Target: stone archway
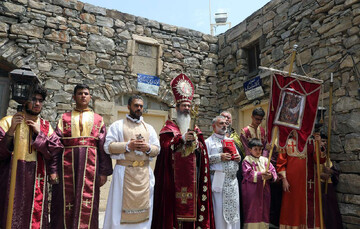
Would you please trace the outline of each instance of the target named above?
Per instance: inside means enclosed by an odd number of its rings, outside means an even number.
[[[0,40],[0,118],[7,115],[8,108],[10,100],[10,83],[9,72],[17,68],[22,67],[25,63],[29,63],[30,60],[34,57],[32,54],[28,55],[23,48],[19,47],[15,42],[5,38]],[[31,66],[33,71],[38,72],[36,68],[32,64]]]

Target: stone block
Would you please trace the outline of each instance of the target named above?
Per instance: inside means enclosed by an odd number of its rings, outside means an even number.
[[[45,38],[56,42],[63,43],[68,43],[70,39],[69,40],[69,35],[67,31],[57,31],[53,30],[50,34],[46,35],[45,34]]]
[[[53,71],[47,72],[46,71],[46,75],[50,77],[62,78],[65,77],[65,69],[63,68],[58,68]]]
[[[338,192],[344,193],[359,194],[360,194],[360,175],[350,174],[340,174],[339,181],[337,188]]]
[[[339,163],[338,164],[340,168],[340,171],[343,173],[353,173],[360,174],[360,161],[343,161]]]
[[[114,19],[118,19],[122,21],[128,22],[129,21],[134,22],[136,18],[135,16],[130,14],[124,13],[114,10],[108,10],[106,11],[107,15],[106,16]]]
[[[103,52],[110,51],[114,50],[115,46],[115,44],[113,40],[104,36],[96,35],[92,34],[89,36],[88,43],[88,48],[89,50],[93,50],[99,52]]]
[[[359,43],[359,39],[358,35],[354,35],[344,40],[344,45],[346,49],[348,49],[355,45]]]
[[[100,16],[96,16],[96,24],[99,26],[113,27],[114,23],[114,20],[112,18]]]
[[[62,91],[58,92],[56,92],[53,97],[52,100],[57,103],[69,103],[71,102],[72,94]]]
[[[47,72],[51,70],[52,66],[52,64],[48,62],[38,62],[38,70],[41,71]]]
[[[125,28],[125,23],[122,21],[118,19],[115,19],[115,27],[124,28]]]
[[[234,40],[235,39],[239,38],[241,34],[242,35],[245,32],[247,28],[246,21],[243,21],[243,22],[237,25],[231,29],[229,33],[226,34],[226,42],[230,42]]]
[[[200,65],[199,60],[193,57],[187,57],[189,58],[184,58],[184,63],[193,67],[199,66]]]
[[[95,63],[96,57],[96,53],[91,51],[84,51],[86,52],[81,52],[81,57],[80,62],[81,64],[85,64],[94,65]]]
[[[0,22],[0,32],[4,32],[7,33],[9,29],[9,25],[3,22]]]
[[[201,51],[209,51],[209,47],[208,43],[201,41],[203,42],[200,42],[199,46]]]
[[[44,29],[34,25],[27,23],[24,23],[20,24],[15,24],[11,25],[10,29],[11,33],[16,34],[25,35],[38,38],[43,38]]]
[[[360,225],[360,217],[351,216],[347,215],[342,215],[342,219],[343,223],[353,224],[355,228]],[[349,228],[349,226],[345,227],[348,228]]]
[[[101,7],[96,6],[86,3],[84,5],[84,9],[85,11],[90,13],[97,14],[101,15],[106,16],[106,9]]]
[[[202,38],[204,41],[212,44],[216,44],[218,40],[218,37],[207,34],[203,34]]]
[[[335,132],[341,134],[346,134],[358,132],[358,131],[360,128],[360,112],[354,112],[356,111],[344,114],[338,114],[336,115],[334,120],[335,122]]]
[[[59,110],[63,110],[68,111],[72,110],[72,107],[70,103],[69,105],[70,101],[67,103],[57,103],[56,105],[56,109]]]
[[[61,14],[63,11],[62,7],[56,6],[57,5],[46,4],[45,7],[45,11],[48,12],[54,13],[57,14]]]
[[[95,26],[87,24],[82,24],[81,23],[80,28],[81,31],[90,33],[97,34],[99,33],[99,27],[97,26]]]
[[[342,112],[349,111],[355,109],[360,108],[360,101],[354,98],[350,97],[343,97],[339,98],[334,107],[334,111],[338,112]]]
[[[99,114],[102,115],[108,115],[113,114],[113,111],[115,104],[114,102],[110,102],[96,99],[94,103],[94,111]]]
[[[177,27],[175,26],[170,25],[166,24],[161,24],[161,26],[162,30],[170,32],[176,32],[177,31]]]
[[[115,32],[114,29],[107,27],[103,27],[102,30],[102,34],[105,36],[110,38],[113,37]]]
[[[41,2],[32,0],[29,0],[28,3],[30,8],[33,8],[41,10],[45,10],[46,4],[45,2]]]
[[[181,27],[178,27],[177,32],[177,34],[190,37],[192,34],[190,30],[190,29],[185,28]]]
[[[50,60],[63,61],[65,60],[65,56],[62,54],[57,53],[53,52],[49,53],[47,53],[46,58]]]
[[[60,83],[55,79],[50,79],[46,81],[45,84],[45,88],[50,89],[56,90],[60,90],[62,88],[62,84]]]
[[[89,24],[94,24],[96,20],[96,19],[95,15],[87,13],[82,13],[81,15],[80,13],[80,18],[85,22]]]
[[[80,54],[78,53],[69,53],[67,56],[67,60],[72,63],[76,63],[80,62]]]
[[[352,133],[345,136],[345,149],[346,153],[350,153],[354,151],[359,151],[360,149],[360,135],[356,133]]]
[[[99,59],[96,64],[97,67],[105,69],[110,69],[111,67],[111,62],[108,60],[103,59]]]
[[[6,12],[18,15],[23,15],[25,13],[26,9],[25,7],[20,5],[9,2],[3,2],[3,10]]]
[[[350,204],[346,204],[340,203],[339,204],[340,213],[343,215],[350,215],[360,217],[360,206]]]
[[[335,27],[331,29],[326,33],[322,36],[325,38],[329,37],[338,33],[345,31],[350,28],[352,27],[352,23],[351,19],[353,18],[348,18],[350,19],[344,19],[344,20],[340,22],[341,23],[335,26]]]

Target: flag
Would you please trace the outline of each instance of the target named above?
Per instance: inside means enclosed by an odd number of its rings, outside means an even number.
[[[285,76],[276,73],[272,75],[270,101],[267,122],[267,134],[268,142],[271,143],[272,139],[273,130],[277,125],[278,131],[278,143],[280,148],[284,148],[286,146],[288,137],[292,131],[297,131],[297,150],[302,153],[312,133],[314,126],[316,117],[321,85],[321,81],[291,76]]]

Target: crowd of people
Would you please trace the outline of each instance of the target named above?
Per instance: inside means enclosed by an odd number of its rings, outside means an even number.
[[[334,189],[339,172],[332,164],[326,163],[326,138],[315,132],[302,153],[297,150],[296,131],[291,135],[285,148],[274,147],[272,156],[268,159],[271,146],[266,140],[266,133],[261,124],[265,116],[263,108],[255,108],[252,113],[251,124],[242,129],[239,135],[232,126],[231,112],[224,111],[212,119],[212,135],[205,139],[201,131],[192,121],[197,114],[191,110],[195,87],[186,75],[181,74],[171,81],[176,104],[176,118],[166,122],[160,132],[160,141],[153,127],[143,120],[144,99],[138,95],[131,96],[128,101],[128,113],[124,119],[114,122],[107,131],[102,117],[88,108],[91,97],[89,86],[82,84],[75,86],[73,96],[76,106],[72,111],[62,114],[54,131],[48,121],[39,117],[47,91],[40,86],[36,87],[22,111],[12,116],[7,116],[0,120],[0,229],[19,228],[99,228],[99,199],[100,187],[106,183],[108,176],[113,175],[107,203],[103,228],[108,229],[134,228],[175,229],[296,228],[320,228],[319,193],[317,188],[315,140],[321,145],[319,161],[321,165],[321,181],[328,180],[327,193],[322,193],[325,228],[343,228]],[[154,173],[148,163],[156,158]],[[48,195],[49,183],[52,188],[51,199]],[[114,169],[111,160],[117,160]]]

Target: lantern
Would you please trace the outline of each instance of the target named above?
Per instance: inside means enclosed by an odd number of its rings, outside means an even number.
[[[9,74],[11,81],[12,95],[12,99],[22,105],[27,101],[32,94],[32,91],[38,83],[39,82],[37,76],[32,71],[29,65],[25,64],[22,68],[13,70]]]

